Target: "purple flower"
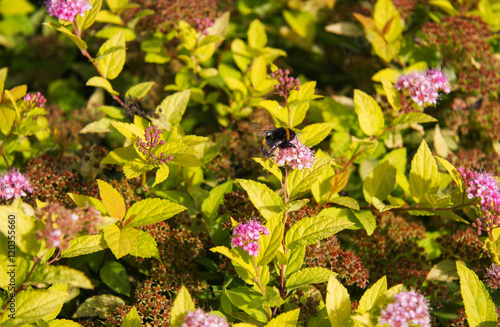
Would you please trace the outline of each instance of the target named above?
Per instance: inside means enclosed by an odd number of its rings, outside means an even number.
[[[241,224],[236,227],[233,231],[232,246],[233,248],[238,246],[248,253],[252,256],[257,256],[260,248],[258,241],[261,235],[269,235],[268,229],[262,225],[259,221],[255,220],[249,220],[247,223]]]
[[[183,322],[182,327],[228,327],[229,325],[225,317],[207,313],[206,313],[201,309],[199,308],[194,311],[188,312],[185,317]]]
[[[500,265],[492,264],[490,268],[488,268],[485,277],[486,278],[488,283],[491,288],[496,289],[500,288]]]
[[[396,82],[395,86],[398,90],[405,89],[407,90],[412,100],[422,107],[426,103],[435,105],[439,96],[438,90],[440,90],[447,94],[451,91],[448,80],[444,74],[439,70],[427,70],[422,72],[415,72],[401,76]]]
[[[47,10],[50,16],[54,16],[59,19],[71,22],[73,21],[75,16],[79,15],[83,17],[85,12],[93,8],[92,7],[87,0],[46,0],[45,5],[46,3]]]
[[[34,93],[30,93],[24,96],[24,100],[28,102],[30,105],[30,107],[39,106],[37,107],[43,108],[46,102],[46,100],[44,96],[39,92],[36,92],[36,94]]]
[[[314,153],[310,148],[301,143],[297,136],[289,142],[296,147],[292,147],[284,148],[279,150],[276,162],[279,166],[283,166],[286,164],[293,169],[298,169],[300,170],[304,168],[311,168],[315,158]]]
[[[465,181],[465,186],[468,199],[479,198],[483,211],[486,211],[488,208],[500,206],[500,193],[498,180],[491,174],[481,172],[481,173],[472,171],[469,169],[458,168],[457,170]]]
[[[379,322],[382,325],[388,325],[391,327],[408,327],[412,326],[429,327],[431,326],[431,320],[429,312],[429,306],[428,302],[423,295],[419,294],[414,291],[410,291],[406,292],[402,292],[394,296],[395,302],[388,304],[386,308],[382,310]]]
[[[33,192],[32,187],[28,179],[23,175],[18,170],[10,169],[10,171],[4,174],[0,179],[0,196],[5,200],[13,198],[17,198],[22,197],[27,195],[25,191],[32,193]]]

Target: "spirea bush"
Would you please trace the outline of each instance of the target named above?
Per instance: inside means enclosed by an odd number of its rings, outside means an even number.
[[[0,258],[0,326],[255,326],[361,327],[500,326],[500,136],[500,60],[500,2],[493,0],[467,1],[367,0],[349,1],[147,0],[0,0]]]

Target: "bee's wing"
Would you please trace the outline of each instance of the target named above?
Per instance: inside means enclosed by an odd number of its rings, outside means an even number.
[[[258,135],[263,136],[265,135],[267,131],[275,129],[274,128],[274,126],[270,124],[254,123],[250,123],[248,126],[250,130],[251,130],[257,134]]]

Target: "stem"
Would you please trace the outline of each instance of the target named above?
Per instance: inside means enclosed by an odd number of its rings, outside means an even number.
[[[266,294],[265,289],[262,284],[258,276],[259,268],[257,265],[253,256],[251,256],[251,258],[255,271],[256,276],[254,279],[254,280],[258,285],[260,289],[262,295],[265,299]],[[266,308],[266,309],[269,320],[273,319],[272,318],[272,314],[269,307]]]
[[[280,271],[280,295],[284,300],[286,296],[284,272],[284,266],[282,263],[279,267]],[[287,192],[286,186],[288,174],[288,167],[285,163],[285,176],[282,185],[284,193],[284,201],[286,204],[289,200],[289,198]],[[284,234],[282,240],[283,252],[286,254],[287,251],[285,243],[285,236]],[[284,212],[283,226],[286,222],[288,218],[288,212]]]

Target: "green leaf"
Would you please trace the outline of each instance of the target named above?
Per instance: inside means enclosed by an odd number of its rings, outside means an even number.
[[[403,124],[428,123],[429,122],[438,122],[436,121],[438,120],[433,117],[423,113],[419,112],[411,112],[413,113],[403,114],[395,118],[393,122],[393,127]]]
[[[156,176],[155,181],[152,186],[153,187],[161,183],[167,179],[170,171],[169,166],[165,164],[161,164],[159,168],[156,172]]]
[[[292,201],[286,203],[281,206],[282,211],[285,212],[289,213],[291,212],[298,211],[299,210],[309,202],[309,199],[302,199],[298,200]]]
[[[252,66],[250,73],[250,78],[253,88],[259,90],[262,85],[266,79],[267,75],[267,68],[265,60],[262,56],[258,56],[258,57],[253,59]]]
[[[292,274],[287,278],[286,282],[286,286],[287,290],[290,290],[312,284],[317,284],[322,283],[328,281],[331,276],[336,276],[336,273],[326,268],[318,267],[314,267],[310,268],[304,268],[297,271]]]
[[[288,99],[289,111],[289,118],[284,122],[289,122],[290,127],[294,127],[302,123],[306,115],[310,105],[310,101],[321,97],[314,94],[315,90],[316,82],[308,82],[300,86],[300,91],[293,90],[291,91]],[[284,110],[285,113],[288,110]]]
[[[281,212],[280,206],[283,204],[283,201],[279,195],[271,190],[264,184],[251,180],[237,179],[236,181],[247,193],[250,199],[253,204],[259,211],[266,220],[270,219],[276,214]]]
[[[0,131],[5,135],[7,135],[11,129],[16,117],[16,113],[14,109],[11,108],[6,105],[0,105]]]
[[[144,82],[135,85],[128,89],[126,93],[125,92],[125,97],[131,97],[134,99],[140,99],[147,95],[151,88],[155,83],[156,82]]]
[[[232,181],[229,181],[217,186],[210,190],[210,194],[203,202],[201,207],[201,211],[210,221],[216,218],[219,206],[223,201],[225,194],[231,192],[233,184]]]
[[[49,320],[48,326],[51,327],[82,327],[84,326],[71,320],[63,319],[55,319],[50,321]]]
[[[113,131],[111,127],[111,122],[112,124],[113,120],[105,117],[95,121],[94,121],[88,124],[82,129],[81,129],[79,133],[81,134],[92,133],[108,133]]]
[[[81,32],[88,28],[93,24],[96,19],[97,16],[101,10],[102,4],[102,0],[89,0],[88,2],[92,7],[89,11],[85,12],[83,17],[79,15],[76,16],[76,20],[78,28]]]
[[[325,216],[316,216],[314,217],[304,218],[293,225],[286,234],[285,239],[285,243],[288,248],[293,249],[297,247],[306,246],[333,235],[346,228],[354,224],[345,218],[337,218]]]
[[[260,248],[256,261],[258,266],[264,266],[271,262],[276,255],[282,243],[284,228],[281,218],[284,216],[280,214],[273,219],[268,221],[266,225],[271,235],[263,236],[259,239]]]
[[[268,322],[268,317],[266,311],[264,307],[256,307],[252,305],[263,298],[261,293],[255,290],[244,287],[238,287],[227,290],[227,294],[230,301],[233,305],[242,310],[250,316],[252,321],[256,323],[261,322],[263,323]]]
[[[300,134],[300,139],[303,144],[309,147],[313,147],[321,142],[329,135],[335,124],[331,123],[317,123],[315,124],[311,124],[307,126],[299,132]]]
[[[372,235],[376,227],[376,221],[371,211],[367,210],[363,210],[361,211],[357,211],[353,212],[354,215],[361,225],[365,230],[366,231],[368,236]]]
[[[286,255],[287,259],[285,275],[285,278],[287,278],[293,273],[297,271],[302,268],[303,263],[305,256],[305,247],[297,247],[294,249],[290,249],[287,253]]]
[[[267,43],[268,42],[265,27],[260,21],[256,19],[250,24],[247,34],[248,40],[248,44],[251,48],[256,49],[263,49]]]
[[[86,85],[89,86],[100,87],[104,89],[109,93],[112,95],[119,95],[119,93],[114,90],[110,82],[106,79],[99,76],[94,76],[87,81]]]
[[[137,257],[148,258],[152,257],[160,260],[159,252],[156,241],[149,233],[139,230],[137,230],[139,237],[139,242],[136,248],[131,251],[130,254]]]
[[[171,130],[171,126],[178,124],[181,120],[187,107],[191,94],[190,90],[186,90],[179,92],[175,93],[164,98],[159,106],[155,109],[155,113],[159,115],[159,119],[150,119],[153,123],[167,130]]]
[[[30,285],[37,284],[45,284],[49,285],[59,283],[65,283],[71,286],[80,288],[93,289],[94,287],[91,282],[84,273],[78,270],[63,266],[38,265],[25,283]]]
[[[87,44],[80,38],[75,35],[68,29],[58,24],[54,23],[43,23],[43,25],[48,26],[62,33],[70,38],[77,46],[80,50],[86,50],[87,48]]]
[[[434,281],[451,282],[459,278],[457,271],[456,262],[450,259],[446,259],[439,262],[432,267],[427,276],[426,280]]]
[[[115,225],[106,226],[103,230],[105,239],[108,246],[111,250],[117,259],[118,259],[130,253],[138,246],[140,238],[139,232],[133,228],[126,227],[122,229]]]
[[[266,327],[279,327],[284,326],[291,327],[296,326],[298,321],[300,310],[299,308],[292,310],[281,314],[270,320],[265,326]],[[243,327],[245,326],[241,326],[239,327]]]
[[[86,299],[84,303],[80,305],[75,313],[72,318],[93,317],[98,317],[102,319],[106,319],[107,317],[112,316],[116,308],[121,305],[125,305],[125,301],[119,297],[114,295],[108,294],[101,295],[93,296]]]
[[[271,115],[273,117],[284,124],[289,121],[288,120],[288,112],[286,108],[280,106],[278,102],[274,100],[265,100],[258,103],[257,102],[257,106],[261,107],[267,110]]]
[[[99,194],[102,200],[102,202],[108,213],[112,217],[117,218],[121,220],[125,217],[126,209],[125,203],[123,198],[120,193],[109,184],[102,180],[97,179],[99,190]]]
[[[312,186],[329,166],[332,160],[325,158],[321,158],[315,160],[313,167],[310,169],[305,168],[300,170],[295,168],[288,176],[286,188],[290,198],[291,199],[300,194],[309,191]]]
[[[110,288],[118,293],[130,296],[130,284],[128,275],[126,269],[119,262],[115,261],[106,261],[98,273],[102,281]]]
[[[228,248],[224,246],[218,246],[210,249],[210,251],[211,251],[215,253],[219,253],[224,255],[244,269],[249,273],[252,278],[256,278],[255,271],[255,270],[250,263],[246,262],[241,256],[239,253],[234,250]]]
[[[175,299],[172,307],[171,314],[170,322],[172,327],[181,327],[184,321],[184,317],[187,313],[195,310],[195,305],[186,287],[183,285],[180,290]]]
[[[247,70],[249,66],[252,61],[252,56],[245,42],[240,39],[236,38],[231,44],[231,51],[233,58],[233,59],[238,67],[243,72]]]
[[[3,221],[0,225],[0,232],[7,238],[9,238],[9,228],[7,223],[14,215],[15,225],[15,243],[18,248],[25,253],[34,254],[38,253],[40,247],[40,243],[37,239],[37,229],[35,224],[34,217],[28,215],[25,211],[23,203],[19,200],[15,200],[14,203],[8,206],[0,206],[0,217],[4,217]]]
[[[122,70],[125,63],[126,58],[125,41],[124,33],[121,31],[114,36],[105,42],[100,48],[97,54],[97,57],[104,56],[98,60],[98,67],[104,78],[111,80],[115,79],[119,75]],[[115,47],[119,47],[124,48],[104,55],[107,51]]]
[[[359,204],[355,199],[348,197],[337,197],[329,200],[328,202],[340,205],[347,208],[355,210],[359,210],[360,209]]]
[[[281,182],[282,182],[283,176],[280,168],[273,159],[264,159],[260,157],[254,157],[253,160],[260,164],[265,169],[271,173]]]
[[[148,198],[134,203],[129,209],[124,221],[130,222],[126,225],[129,227],[138,227],[156,223],[170,218],[187,209],[185,207],[165,199],[155,198]]]
[[[179,34],[179,38],[183,44],[184,47],[188,50],[193,50],[196,46],[197,38],[197,34],[196,30],[187,23],[183,21],[179,21],[178,24]]]
[[[62,251],[62,257],[65,258],[75,257],[83,255],[89,254],[103,250],[108,247],[105,240],[103,235],[99,234],[100,235],[85,235],[72,239],[69,243],[68,248]]]
[[[474,327],[493,327],[497,326],[498,316],[495,310],[495,305],[492,300],[484,285],[473,271],[469,269],[462,263],[457,261],[456,263],[458,274],[460,278],[460,287],[469,326]]]
[[[394,189],[396,178],[397,170],[395,166],[393,165],[392,160],[387,160],[380,163],[373,169],[365,180],[363,184],[363,191],[364,197],[367,202],[372,203],[372,199],[376,198],[380,201],[384,201],[387,197]]]
[[[351,307],[350,298],[349,294],[347,290],[337,279],[334,275],[330,275],[327,287],[326,304],[326,308],[330,322],[331,322],[332,326],[341,326],[346,327],[352,325],[352,322],[350,318]]]
[[[139,327],[143,326],[141,324],[142,322],[140,317],[135,306],[133,306],[123,321],[120,327]]]
[[[384,120],[382,111],[380,107],[376,101],[372,97],[365,93],[359,90],[354,90],[354,102],[355,110],[358,116],[359,123],[362,131],[369,136],[376,136],[380,135],[383,131],[384,127]]]
[[[434,156],[445,168],[451,176],[457,185],[458,189],[462,191],[462,178],[460,174],[454,166],[445,159],[438,156]]]
[[[135,40],[136,36],[135,32],[131,29],[127,27],[119,26],[108,26],[110,27],[105,27],[97,31],[98,32],[94,35],[97,37],[109,39],[113,37],[118,33],[121,32],[123,33],[125,42],[130,42],[134,40]],[[121,49],[125,50],[127,48],[123,47],[116,47],[117,49]],[[101,58],[97,58],[95,59],[99,59]]]
[[[401,36],[403,29],[400,16],[397,9],[391,0],[378,0],[375,5],[374,10],[374,21],[379,30],[384,31],[383,38],[389,42],[393,42]],[[388,25],[390,27],[387,29]]]
[[[387,290],[387,280],[386,276],[383,276],[363,294],[359,302],[358,308],[355,312],[364,313],[369,311],[382,299],[384,294]]]
[[[411,163],[411,168],[409,177],[410,189],[411,194],[414,200],[419,203],[424,195],[424,194],[428,193],[432,194],[437,192],[439,188],[439,177],[438,168],[434,158],[426,142],[423,140]]]
[[[386,79],[382,79],[381,81],[388,101],[389,103],[396,112],[400,110],[401,108],[401,95],[399,91],[395,88],[391,81],[390,81]]]

